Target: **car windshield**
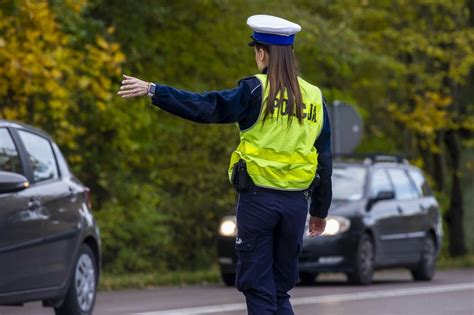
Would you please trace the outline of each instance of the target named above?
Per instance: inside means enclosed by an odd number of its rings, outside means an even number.
[[[354,166],[338,166],[333,169],[332,181],[333,199],[336,200],[345,200],[349,201],[362,199],[363,195],[364,187],[366,175],[366,170],[364,167]]]

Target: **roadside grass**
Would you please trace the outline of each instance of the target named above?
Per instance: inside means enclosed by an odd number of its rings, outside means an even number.
[[[457,258],[443,256],[443,254],[437,261],[437,268],[440,269],[447,269],[468,268],[474,268],[474,254],[470,254],[462,257],[455,257]]]
[[[208,270],[190,271],[156,272],[148,273],[113,274],[105,272],[101,276],[99,290],[105,291],[125,289],[141,289],[162,286],[168,286],[201,284],[220,283],[221,279],[218,267],[214,266]],[[441,270],[445,269],[474,268],[474,255],[471,254],[463,257],[455,258],[441,256],[437,262],[437,268]]]
[[[104,291],[126,289],[141,289],[162,286],[168,286],[200,284],[219,283],[221,279],[219,271],[217,267],[213,267],[209,270],[189,271],[157,272],[145,273],[113,274],[105,272],[101,274],[99,286],[99,290]]]

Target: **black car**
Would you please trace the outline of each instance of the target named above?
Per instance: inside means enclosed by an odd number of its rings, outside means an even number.
[[[0,120],[0,305],[19,305],[31,301],[43,301],[43,305],[54,307],[56,314],[67,315],[81,315],[92,314],[99,274],[101,257],[99,231],[91,212],[91,192],[71,172],[57,145],[44,133],[34,128],[22,124]]]
[[[414,280],[431,280],[434,274],[435,262],[441,246],[442,230],[442,222],[439,207],[421,170],[411,165],[405,160],[399,157],[374,155],[361,161],[352,159],[335,161],[333,172],[333,200],[327,221],[327,226],[322,236],[309,239],[306,227],[300,259],[300,281],[306,283],[314,282],[320,272],[344,272],[350,282],[356,284],[366,284],[371,283],[374,269],[407,267],[411,272]],[[236,257],[234,246],[236,231],[235,214],[223,218],[219,227],[218,250],[222,278],[227,285],[233,285],[235,277]]]

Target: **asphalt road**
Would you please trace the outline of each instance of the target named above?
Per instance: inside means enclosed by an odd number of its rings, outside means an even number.
[[[474,269],[464,270],[438,271],[433,282],[413,282],[407,271],[389,271],[376,273],[373,285],[361,287],[348,285],[343,276],[334,274],[320,276],[318,283],[312,286],[298,286],[291,292],[295,315],[311,314],[318,315],[341,315],[346,314],[359,315],[474,315]],[[246,315],[244,298],[235,289],[213,284],[214,285],[179,287],[167,287],[144,290],[132,290],[112,292],[101,292],[98,295],[94,315],[190,315],[207,314],[230,315]],[[22,307],[0,307],[0,315],[54,315],[53,309],[42,308],[40,303],[30,303]]]

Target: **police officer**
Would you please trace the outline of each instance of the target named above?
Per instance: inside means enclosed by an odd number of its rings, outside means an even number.
[[[310,213],[309,230],[310,237],[319,235],[324,231],[327,213],[332,199],[331,180],[332,166],[330,146],[330,126],[321,90],[297,76],[297,67],[293,47],[295,34],[302,29],[299,25],[277,17],[265,15],[255,15],[248,18],[247,23],[253,30],[252,41],[249,45],[254,47],[257,66],[261,73],[241,80],[235,89],[207,92],[199,94],[176,89],[162,84],[150,83],[125,75],[119,93],[124,98],[149,95],[153,104],[173,114],[195,122],[206,123],[238,123],[240,131],[240,144],[232,154],[229,169],[229,178],[239,192],[237,211],[238,234],[235,245],[239,257],[236,274],[236,287],[245,295],[249,315],[277,314],[282,315],[293,314],[288,292],[296,283],[298,276],[298,262],[308,209]],[[315,188],[315,178],[320,178],[320,184]]]

